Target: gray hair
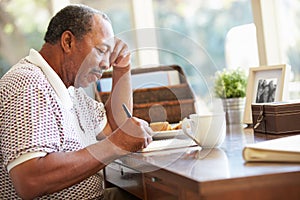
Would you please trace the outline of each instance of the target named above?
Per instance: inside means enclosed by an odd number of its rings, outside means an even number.
[[[56,14],[51,20],[44,38],[45,42],[52,44],[54,44],[59,41],[61,36],[63,32],[67,31],[71,31],[77,39],[82,39],[84,35],[91,31],[92,27],[92,17],[96,14],[100,15],[106,20],[111,23],[111,22],[107,15],[100,11],[84,5],[74,4],[65,7]]]

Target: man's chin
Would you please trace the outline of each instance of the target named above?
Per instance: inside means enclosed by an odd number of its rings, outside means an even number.
[[[95,82],[96,81],[98,80],[101,79],[102,75],[102,73],[100,74],[101,73],[97,74],[99,73],[95,74],[96,78]]]
[[[85,80],[87,81],[78,82],[76,83],[75,81],[74,87],[77,88],[81,88],[79,87],[84,88],[85,88],[89,86],[92,82],[93,81],[91,81]]]
[[[81,81],[75,82],[74,87],[77,88],[81,87],[84,88],[88,87],[90,84],[94,83],[102,77],[102,74],[94,73],[93,74],[86,78],[85,80]]]

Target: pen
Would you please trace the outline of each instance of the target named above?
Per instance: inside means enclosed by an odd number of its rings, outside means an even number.
[[[128,118],[131,118],[132,116],[132,115],[125,104],[123,102],[122,106]]]

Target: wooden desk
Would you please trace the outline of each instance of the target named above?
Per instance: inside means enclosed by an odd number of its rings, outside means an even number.
[[[300,199],[300,163],[245,163],[242,157],[242,148],[247,144],[274,138],[274,136],[259,134],[261,135],[254,134],[252,129],[238,126],[229,126],[227,129],[226,139],[220,149],[204,149],[198,153],[192,149],[179,152],[170,153],[166,152],[155,154],[132,154],[114,162],[107,166],[104,172],[106,184],[112,184],[122,188],[142,199],[152,200],[169,199],[185,199],[189,200],[198,199],[269,199]]]

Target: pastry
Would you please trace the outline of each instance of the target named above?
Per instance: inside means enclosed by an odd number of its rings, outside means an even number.
[[[164,122],[154,122],[150,123],[150,127],[154,132],[159,131],[165,131],[170,130],[172,129],[170,124],[168,124],[170,123],[166,121]]]

